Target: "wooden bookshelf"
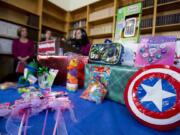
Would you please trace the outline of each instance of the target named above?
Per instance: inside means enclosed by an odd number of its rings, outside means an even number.
[[[105,22],[113,22],[113,16],[107,16],[109,17],[102,18],[95,20],[89,21],[90,24],[97,24],[95,25],[100,24],[101,24]]]
[[[9,36],[5,35],[1,35],[0,33],[0,38],[2,38],[14,40],[16,37]]]
[[[27,28],[36,29],[34,30],[39,30],[39,28],[35,26],[28,25],[22,22],[14,20],[11,20],[11,19],[0,16],[0,20],[1,20],[15,24],[23,26]]]
[[[82,27],[73,28],[69,28],[69,30],[73,30],[82,29],[86,28],[86,26],[82,26]]]
[[[156,26],[156,32],[160,32],[169,31],[179,31],[180,29],[180,23],[176,23],[178,24],[171,24],[159,26]]]
[[[150,6],[142,8],[142,15],[145,16],[143,15],[153,14],[153,12],[154,6]]]
[[[112,39],[112,33],[101,33],[103,34],[99,34],[89,35],[89,37],[95,39],[102,38],[111,37]]]
[[[142,35],[143,34],[152,33],[152,27],[148,27],[146,28],[141,28],[140,30]]]
[[[81,8],[80,8],[70,12],[69,21],[68,19],[69,23],[76,22],[82,20],[87,19],[87,7],[86,6]]]
[[[21,12],[25,14],[30,14],[39,15],[38,10],[38,0],[1,0],[1,4],[0,5],[2,5],[4,7],[9,8],[15,10],[17,11],[15,12]]]
[[[160,4],[157,4],[157,12],[167,11],[176,9],[180,9],[180,0],[175,0],[177,1],[168,2]]]

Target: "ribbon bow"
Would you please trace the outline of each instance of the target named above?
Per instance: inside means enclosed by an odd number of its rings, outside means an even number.
[[[49,69],[45,67],[39,67],[38,72],[38,74],[43,74],[44,72],[49,73]]]

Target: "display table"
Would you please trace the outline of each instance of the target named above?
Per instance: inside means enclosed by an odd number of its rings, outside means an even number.
[[[80,98],[80,96],[82,92],[82,90],[78,90],[78,92],[74,93],[69,93],[69,96],[74,106],[74,112],[78,121],[77,123],[72,122],[70,118],[69,112],[67,111],[63,113],[65,119],[67,130],[69,135],[125,135],[131,135],[135,133],[137,135],[180,135],[180,127],[174,130],[167,132],[159,132],[144,126],[135,119],[129,112],[125,105],[123,105],[107,100],[106,100],[101,104],[96,104]],[[42,132],[43,123],[45,115],[45,112],[41,112],[38,116],[34,116],[29,119],[29,125],[30,127],[27,132],[27,135],[40,135]],[[10,89],[4,91],[0,90],[0,103],[9,102],[13,103],[14,100],[20,98],[20,93],[19,95],[16,89]],[[55,122],[54,119],[54,114],[52,111],[48,116],[48,120],[46,128],[46,135],[52,135]],[[5,127],[6,119],[4,118],[0,118],[0,133],[5,133]],[[64,91],[65,87],[58,86],[54,86],[52,91],[60,91],[58,90]],[[5,134],[0,134],[3,135]]]

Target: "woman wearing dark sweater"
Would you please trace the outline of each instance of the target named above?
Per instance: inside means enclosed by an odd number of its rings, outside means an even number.
[[[31,61],[34,55],[35,49],[34,50],[34,45],[33,41],[28,39],[27,36],[28,36],[27,29],[24,27],[20,27],[17,31],[17,36],[18,34],[19,38],[14,40],[12,46],[12,51],[15,61],[14,66],[15,70],[19,61],[25,64],[26,64],[30,61]]]
[[[77,29],[75,33],[75,39],[73,44],[76,48],[80,50],[83,55],[88,56],[89,54],[90,49],[91,45],[89,42],[86,32],[84,29]]]

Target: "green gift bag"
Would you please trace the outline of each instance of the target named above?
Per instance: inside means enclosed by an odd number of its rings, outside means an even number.
[[[113,65],[109,66],[111,71],[109,81],[108,91],[106,97],[106,98],[119,103],[124,104],[124,91],[129,80],[138,70],[138,68],[125,66],[111,66]],[[104,66],[108,66],[109,65],[92,64],[86,64],[85,71],[85,85],[84,83],[85,90],[88,86],[90,78],[90,74],[91,70],[90,70],[92,66],[100,66],[100,67]]]

